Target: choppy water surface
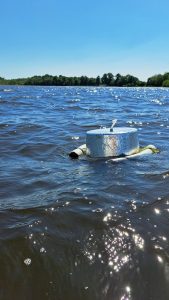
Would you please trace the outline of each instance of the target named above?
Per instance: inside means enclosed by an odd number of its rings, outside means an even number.
[[[169,138],[169,89],[153,88],[95,88],[51,87],[6,87],[0,86],[0,299],[26,299],[89,300],[169,300],[169,295]],[[154,144],[160,149],[161,153],[118,163],[110,163],[105,160],[92,161],[85,158],[78,160],[71,160],[68,156],[69,151],[85,142],[85,131],[92,129],[110,125],[113,118],[118,118],[118,126],[129,126],[139,128],[140,145]]]

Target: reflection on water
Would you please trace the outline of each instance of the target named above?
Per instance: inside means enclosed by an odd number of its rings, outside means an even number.
[[[169,248],[168,244],[169,228],[169,181],[168,138],[169,122],[168,118],[169,106],[169,88],[112,88],[32,87],[12,87],[0,87],[0,130],[1,134],[0,145],[0,229],[1,233],[0,248],[0,264],[1,268],[0,285],[0,299],[63,299],[147,300],[169,300]],[[138,128],[141,147],[152,143],[160,149],[160,153],[147,157],[139,157],[131,161],[123,161],[119,163],[110,163],[105,160],[90,160],[84,157],[75,161],[68,158],[69,151],[85,142],[85,131],[103,126],[111,126],[111,119],[118,119],[117,126],[128,126]]]

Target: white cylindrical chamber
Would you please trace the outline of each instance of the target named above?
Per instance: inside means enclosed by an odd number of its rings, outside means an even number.
[[[110,128],[99,129],[93,130],[87,132],[86,137],[87,154],[91,157],[101,158],[104,157],[115,157],[123,155],[130,155],[134,153],[138,150],[139,146],[138,136],[137,131],[138,130],[134,128],[122,127],[116,127],[112,129],[112,132]]]

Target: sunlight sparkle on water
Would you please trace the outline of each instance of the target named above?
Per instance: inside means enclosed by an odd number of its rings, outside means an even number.
[[[26,258],[24,261],[25,265],[29,266],[31,263],[31,259],[30,258]]]
[[[156,208],[155,207],[154,211],[156,214],[160,214],[161,213],[160,209]]]
[[[110,220],[111,220],[112,216],[111,213],[108,213],[103,219],[104,222],[106,222]]]
[[[46,253],[46,251],[44,247],[43,246],[40,250],[40,253]]]
[[[139,249],[144,249],[144,241],[139,234],[134,234],[133,237],[135,244]]]
[[[157,256],[157,259],[159,263],[163,263],[163,260],[161,256]]]
[[[131,300],[131,290],[130,286],[126,286],[125,289],[125,291],[123,295],[120,299],[121,300]]]

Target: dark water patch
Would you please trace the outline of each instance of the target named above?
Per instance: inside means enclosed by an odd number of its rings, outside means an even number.
[[[1,97],[0,98],[0,107],[2,107],[2,104],[8,104],[8,100]]]
[[[56,148],[56,146],[52,144],[48,144],[38,143],[37,144],[27,145],[22,145],[22,148],[19,149],[20,154],[26,156],[35,157],[35,160],[39,155],[39,158],[44,156],[46,152],[46,155],[51,155],[51,153],[53,153]]]
[[[9,125],[4,123],[0,123],[0,131],[2,129],[6,129]]]

